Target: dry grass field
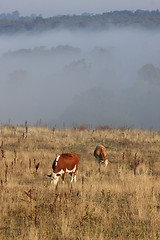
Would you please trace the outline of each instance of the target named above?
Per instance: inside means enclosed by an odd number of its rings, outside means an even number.
[[[101,129],[94,131],[90,131],[84,128],[78,129],[66,129],[53,131],[53,129],[38,127],[9,126],[0,127],[0,239],[33,240],[57,240],[69,239],[73,240],[86,239],[84,240],[111,239],[160,239],[160,133],[141,130],[123,129]],[[60,179],[57,187],[51,184],[50,180],[46,175],[51,173],[51,167],[56,155],[65,152],[75,152],[80,156],[79,169],[77,177],[77,183],[70,185],[70,176],[66,175],[64,185]],[[97,144],[103,144],[107,149],[107,157],[110,162],[107,167],[101,166],[100,168],[93,155],[94,150]]]

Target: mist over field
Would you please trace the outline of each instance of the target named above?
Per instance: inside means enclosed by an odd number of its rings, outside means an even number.
[[[148,30],[127,29],[123,28],[120,29],[114,28],[106,31],[86,31],[77,30],[73,31],[61,30],[50,31],[37,34],[5,35],[0,35],[0,118],[1,124],[10,122],[13,124],[23,124],[27,120],[30,125],[36,124],[40,120],[44,123],[59,127],[63,126],[70,127],[74,125],[88,124],[92,127],[103,125],[108,125],[112,127],[122,127],[126,125],[130,127],[154,129],[160,128],[160,113],[159,109],[160,95],[160,32]]]

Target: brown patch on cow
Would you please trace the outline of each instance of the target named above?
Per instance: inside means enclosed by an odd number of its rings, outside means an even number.
[[[57,172],[61,171],[61,168],[65,173],[66,169],[70,170],[74,169],[74,168],[76,164],[76,170],[78,169],[79,157],[78,158],[77,154],[73,153],[64,153],[62,154],[61,154],[57,162],[57,166],[55,166],[54,173],[59,173]]]

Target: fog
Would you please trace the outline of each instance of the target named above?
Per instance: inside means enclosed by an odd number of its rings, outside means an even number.
[[[160,129],[160,114],[159,110],[160,94],[160,32],[145,30],[129,29],[118,29],[114,28],[106,31],[82,31],[78,30],[74,31],[58,30],[36,34],[26,34],[9,36],[5,35],[0,35],[0,123],[24,124],[27,120],[29,125],[34,125],[39,122],[53,126],[60,127],[64,126],[69,127],[85,124],[93,128],[104,125],[112,127],[123,127],[125,126],[137,128]]]

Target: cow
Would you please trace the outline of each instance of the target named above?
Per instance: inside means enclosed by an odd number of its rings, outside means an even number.
[[[107,151],[105,147],[102,145],[97,145],[94,151],[94,156],[98,161],[99,165],[102,163],[104,163],[107,167],[108,163],[108,159],[106,159],[106,155]]]
[[[72,153],[63,153],[59,155],[58,155],[55,159],[52,166],[53,172],[49,175],[48,175],[51,179],[51,183],[55,183],[53,184],[57,185],[59,178],[59,176],[62,176],[62,181],[64,182],[65,173],[69,173],[71,176],[71,184],[73,181],[76,182],[76,173],[78,169],[79,160],[80,160],[79,156],[76,155],[78,154]]]

